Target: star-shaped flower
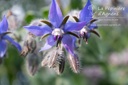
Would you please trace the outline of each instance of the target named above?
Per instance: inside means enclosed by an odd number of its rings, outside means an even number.
[[[86,22],[85,26],[81,29],[79,33],[80,33],[81,38],[83,38],[86,42],[87,44],[87,40],[90,36],[90,33],[93,33],[100,37],[100,36],[94,29],[98,28],[97,27],[97,26],[94,22],[98,20],[96,19],[91,18],[93,17],[93,13],[92,6],[90,0],[88,0],[86,5],[85,6],[80,12],[78,17],[74,16],[72,17],[78,22],[85,21]]]
[[[46,42],[47,43],[43,46],[45,47],[42,47],[40,51],[46,50],[51,48],[52,47],[56,44],[58,47],[58,43],[60,43],[61,42],[67,51],[73,55],[74,55],[73,48],[74,50],[73,43],[74,43],[72,38],[74,38],[70,35],[76,36],[74,37],[78,37],[79,36],[72,32],[74,31],[78,31],[82,29],[85,24],[85,22],[69,22],[71,21],[67,22],[67,21],[69,17],[70,16],[66,16],[63,20],[63,16],[59,7],[56,1],[57,0],[52,0],[51,6],[49,12],[49,18],[48,16],[49,21],[43,20],[41,21],[47,25],[39,26],[27,26],[23,27],[25,28],[30,32],[37,36],[43,36],[43,37],[48,35]]]
[[[17,51],[21,51],[21,46],[10,37],[6,34],[11,33],[9,32],[8,31],[8,23],[6,18],[5,15],[0,23],[0,58],[2,58],[5,54],[7,50],[7,44],[6,40],[7,40],[19,50]]]
[[[40,51],[47,50],[51,48],[56,45],[57,48],[65,48],[66,50],[71,56],[69,60],[69,62],[72,62],[72,65],[71,66],[76,73],[79,72],[79,67],[77,62],[78,60],[78,56],[75,54],[74,49],[75,48],[74,45],[75,41],[74,43],[74,39],[73,35],[74,36],[78,38],[80,37],[78,35],[73,32],[76,31],[80,31],[85,25],[85,21],[78,22],[74,22],[68,21],[69,16],[66,16],[64,19],[62,13],[56,1],[57,0],[52,0],[52,1],[49,12],[48,21],[44,20],[41,21],[47,25],[38,26],[34,26],[30,25],[31,26],[27,26],[23,27],[25,28],[30,32],[37,36],[42,36],[43,39],[44,37],[49,36],[46,38],[46,42],[44,46],[45,47],[42,47]],[[71,58],[72,57],[74,58]]]

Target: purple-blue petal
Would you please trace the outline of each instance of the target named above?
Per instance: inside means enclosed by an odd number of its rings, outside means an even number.
[[[45,44],[41,49],[40,52],[46,50],[47,50],[51,48],[55,45],[55,41],[53,35],[52,35],[48,36],[48,37]]]
[[[8,40],[9,42],[17,48],[20,53],[22,49],[20,45],[20,44],[15,41],[13,40],[15,39],[13,39],[7,35],[3,37],[5,38],[4,39]]]
[[[84,27],[86,23],[84,22],[67,22],[64,28],[65,31],[79,31]]]
[[[42,36],[46,34],[51,33],[52,30],[51,30],[49,26],[45,25],[43,26],[24,26],[24,28],[28,30],[30,32],[36,36]]]
[[[85,6],[81,11],[79,16],[80,18],[79,17],[80,21],[86,21],[87,24],[90,20],[91,20],[93,15],[92,6],[90,0],[88,0],[86,5]]]
[[[0,40],[0,58],[2,58],[5,54],[7,49],[7,45],[5,41],[4,40]]]
[[[77,43],[77,38],[73,36],[72,36],[74,47],[75,48],[77,48],[76,41]]]
[[[86,36],[87,40],[91,35],[91,33],[89,32],[84,35],[85,38]]]
[[[98,28],[97,24],[95,23],[93,23],[88,27],[90,30]]]
[[[49,12],[49,19],[50,21],[56,28],[59,27],[63,19],[63,16],[61,11],[56,1],[57,0],[52,0],[52,1]]]
[[[69,35],[64,35],[62,41],[64,47],[67,51],[68,52],[73,56],[74,56],[74,42],[71,36]]]
[[[8,28],[8,24],[7,20],[5,16],[3,16],[3,18],[1,22],[0,23],[0,33],[2,33],[7,32]]]

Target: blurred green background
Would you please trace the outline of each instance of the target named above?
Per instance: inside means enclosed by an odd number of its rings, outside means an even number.
[[[100,25],[104,24],[104,22],[99,20],[101,20],[101,16],[98,16],[97,12],[99,12],[102,10],[98,10],[98,7],[103,8],[107,6],[108,7],[123,7],[126,9],[124,10],[118,10],[119,15],[113,18],[118,19],[118,20],[119,21],[113,23],[119,24],[121,25],[119,26],[101,26],[96,30],[100,33],[101,37],[102,38],[99,38],[93,34],[91,34],[91,38],[89,39],[88,44],[82,43],[82,47],[78,51],[81,63],[81,72],[78,74],[73,73],[67,61],[66,63],[65,70],[63,74],[59,75],[56,74],[53,69],[48,68],[39,66],[37,73],[33,76],[27,71],[26,62],[27,62],[27,58],[25,58],[21,57],[15,48],[9,44],[8,51],[5,58],[0,66],[0,85],[128,85],[128,66],[127,68],[128,62],[128,9],[128,1],[126,0],[91,0],[94,7],[94,17],[99,19],[98,23],[96,24]],[[8,13],[9,9],[14,15],[9,18],[9,24],[13,24],[11,25],[9,30],[14,31],[14,35],[10,35],[19,41],[22,46],[24,40],[27,33],[25,29],[22,26],[28,25],[34,19],[47,19],[48,15],[49,7],[51,0],[0,0],[0,14],[1,16]],[[81,10],[84,6],[87,0],[57,0],[61,8],[64,15],[73,10]],[[105,24],[110,24],[114,22],[112,22],[108,21],[107,23],[105,20]],[[108,10],[103,10],[101,11],[108,12],[112,12],[113,10],[112,11]],[[108,16],[104,18],[102,15],[103,19],[112,18]],[[38,57],[41,58],[42,56]]]

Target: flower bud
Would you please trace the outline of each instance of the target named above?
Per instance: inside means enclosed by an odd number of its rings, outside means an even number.
[[[29,53],[27,56],[26,61],[26,66],[28,70],[28,72],[32,75],[34,75],[38,69],[39,63],[39,58],[37,54],[33,53]]]
[[[32,53],[33,53],[36,48],[36,43],[35,36],[29,32],[26,40],[24,43],[23,49],[21,53],[21,55],[26,56],[29,52]]]

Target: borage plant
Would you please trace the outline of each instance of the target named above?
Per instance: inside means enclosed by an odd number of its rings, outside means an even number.
[[[47,20],[49,21],[45,20],[40,21],[44,23],[47,25],[39,26],[32,25],[23,27],[26,29],[30,32],[36,36],[43,36],[40,38],[43,38],[47,36],[45,46],[44,44],[44,48],[43,46],[40,51],[47,50],[51,48],[56,45],[56,50],[60,49],[58,50],[63,50],[64,47],[66,50],[69,54],[68,59],[72,68],[75,73],[78,73],[79,71],[79,61],[77,56],[74,52],[74,43],[75,43],[73,38],[75,38],[71,36],[74,36],[78,38],[80,37],[78,35],[73,32],[75,31],[79,31],[84,27],[85,23],[86,22],[74,22],[68,21],[69,16],[66,16],[64,19],[63,16],[59,7],[56,1],[57,0],[52,0],[51,6],[49,12],[49,18],[48,16],[49,20]],[[54,68],[55,66],[56,68],[55,64],[59,56],[57,56],[58,52],[55,52],[55,56],[50,56],[49,61],[51,61],[51,62],[45,61],[45,63],[47,62],[47,64],[50,63],[50,66],[48,65],[50,67]],[[60,65],[62,64],[59,64],[59,69],[60,71],[58,72],[62,73],[64,68],[65,67]],[[63,62],[62,65],[64,65]],[[61,62],[60,60],[59,63]]]
[[[94,33],[95,34],[99,37],[100,37],[99,33],[94,30],[94,29],[98,28],[96,24],[97,23],[93,23],[98,20],[97,19],[93,19],[93,13],[92,6],[90,0],[88,0],[87,3],[83,9],[78,13],[77,14],[79,15],[72,15],[72,16],[75,20],[76,22],[80,22],[85,21],[86,23],[84,27],[80,30],[78,34],[79,34],[82,39],[83,37],[83,39],[87,44],[88,42],[88,38],[90,37],[90,33]]]
[[[0,58],[3,58],[5,56],[7,49],[7,44],[6,39],[8,41],[17,48],[20,53],[21,50],[21,46],[10,37],[6,34],[8,34],[12,32],[8,32],[8,23],[6,18],[5,15],[0,23]]]

